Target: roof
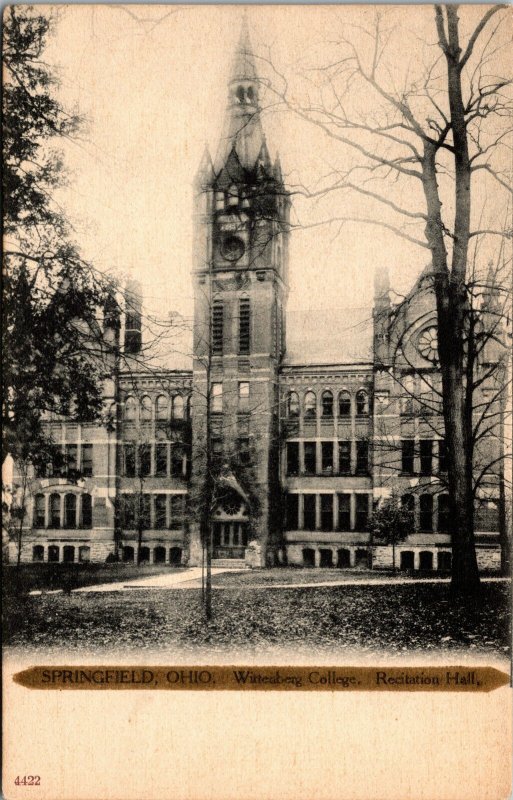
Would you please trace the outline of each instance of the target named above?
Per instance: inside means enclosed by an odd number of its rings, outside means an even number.
[[[316,309],[305,311],[287,311],[287,348],[284,365],[318,365],[359,363],[372,361],[373,339],[373,327],[372,308],[355,308]]]

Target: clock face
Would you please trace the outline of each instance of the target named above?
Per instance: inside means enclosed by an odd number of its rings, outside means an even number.
[[[423,357],[432,362],[438,361],[438,340],[437,329],[435,326],[431,326],[423,331],[419,336],[417,346],[420,353]]]
[[[240,259],[244,253],[245,249],[244,242],[238,236],[229,236],[224,239],[222,246],[222,254],[224,258],[230,261],[236,261]]]

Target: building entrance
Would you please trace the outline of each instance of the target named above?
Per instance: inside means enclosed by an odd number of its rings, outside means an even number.
[[[213,523],[213,558],[244,558],[247,544],[247,523],[238,521],[221,521]]]

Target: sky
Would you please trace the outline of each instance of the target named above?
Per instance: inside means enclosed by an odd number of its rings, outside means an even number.
[[[45,56],[48,62],[58,66],[61,100],[84,115],[86,125],[79,141],[66,143],[64,153],[71,179],[58,198],[68,213],[84,255],[102,270],[129,274],[142,282],[147,310],[162,317],[174,309],[188,316],[193,308],[189,274],[192,266],[192,183],[206,143],[214,155],[221,133],[227,93],[227,77],[239,35],[243,13],[240,6],[77,6],[61,6],[56,31]],[[380,218],[381,209],[346,193],[314,201],[294,196],[294,221],[300,224],[291,237],[289,309],[294,310],[371,306],[374,268],[388,265],[397,291],[406,291],[429,261],[427,251],[375,225],[326,223],[327,219],[356,216]],[[347,6],[247,6],[247,14],[253,47],[262,76],[280,82],[274,69],[287,76],[291,93],[303,102],[310,97],[309,68],[333,53],[347,31],[366,49],[366,40],[360,26],[369,22],[372,9]],[[271,155],[279,152],[287,184],[315,189],[334,171],[354,167],[354,156],[315,127],[276,107],[268,94],[263,120]],[[399,69],[414,70],[435,42],[431,7],[404,7],[387,11],[386,22],[391,31],[391,56],[386,65],[391,80],[399,81]],[[391,196],[417,207],[423,201],[416,188],[404,185],[390,187]],[[356,89],[347,101],[351,111],[369,110],[372,99]],[[466,6],[465,11],[475,20],[480,8]],[[400,45],[409,36],[407,49]]]

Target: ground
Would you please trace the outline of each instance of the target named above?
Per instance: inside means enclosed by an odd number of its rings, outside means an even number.
[[[31,596],[7,596],[5,606],[4,641],[6,645],[28,651],[43,651],[49,653],[126,653],[141,652],[180,655],[207,653],[268,658],[283,652],[343,658],[354,652],[370,655],[375,652],[397,654],[442,652],[453,657],[462,652],[489,657],[507,657],[509,644],[509,582],[484,582],[481,602],[465,607],[455,604],[451,597],[449,584],[445,582],[378,583],[376,574],[361,575],[364,585],[354,585],[355,573],[287,570],[260,570],[256,572],[226,573],[214,576],[213,619],[209,624],[204,619],[198,580],[173,588],[135,588],[136,583],[122,591],[45,593]],[[322,580],[341,580],[342,575],[347,581],[329,586],[296,585]]]

